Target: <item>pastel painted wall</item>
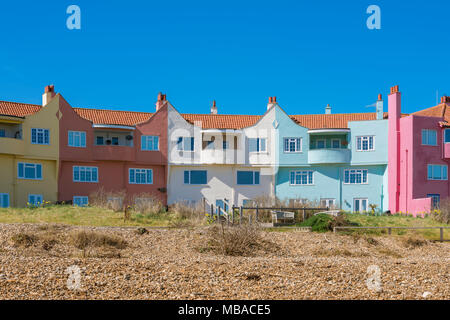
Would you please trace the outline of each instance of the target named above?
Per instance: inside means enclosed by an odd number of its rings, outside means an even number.
[[[26,117],[21,124],[22,130],[22,139],[4,138],[0,138],[0,167],[8,170],[2,170],[2,176],[0,180],[0,193],[8,193],[10,198],[10,206],[23,207],[28,203],[28,194],[33,194],[42,195],[44,201],[56,201],[58,188],[57,186],[58,164],[59,148],[58,97],[55,97],[52,101],[36,113]],[[20,162],[42,164],[42,180],[37,180],[19,179],[17,172],[17,163]],[[31,144],[31,128],[40,128],[49,130],[49,144],[45,145]],[[2,152],[4,146],[8,152]]]
[[[351,165],[382,164],[388,164],[388,120],[371,120],[369,121],[355,121],[349,122],[350,133],[349,136],[349,143],[351,151]],[[374,136],[374,145],[375,149],[372,151],[357,151],[357,136]]]
[[[75,196],[88,196],[100,188],[108,192],[115,192],[124,191],[127,195],[127,201],[131,202],[133,198],[143,193],[151,195],[160,200],[163,204],[167,203],[167,189],[167,105],[160,108],[148,121],[138,124],[133,132],[133,146],[98,146],[94,145],[95,134],[92,122],[80,117],[61,96],[60,109],[62,116],[60,123],[60,154],[59,201],[70,201]],[[98,168],[99,183],[79,182],[73,182],[73,166],[90,166]],[[153,184],[129,184],[129,168],[152,169],[153,175]],[[68,145],[68,131],[86,131],[86,148],[72,147]],[[142,134],[159,136],[159,151],[141,151],[141,138]]]
[[[278,171],[276,190],[276,194],[282,199],[305,199],[318,202],[322,199],[336,199],[336,205],[347,211],[354,211],[354,198],[367,198],[370,204],[376,204],[380,210],[386,210],[387,206],[387,196],[384,192],[383,185],[386,173],[386,165],[362,166],[344,166],[329,165],[325,166],[286,167],[280,167]],[[344,184],[343,177],[345,169],[368,169],[368,184]],[[297,170],[313,171],[313,185],[290,185],[289,176],[291,171]]]

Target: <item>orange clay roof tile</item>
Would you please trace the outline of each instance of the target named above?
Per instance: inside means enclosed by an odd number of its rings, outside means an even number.
[[[15,116],[18,117],[22,117],[33,114],[37,112],[41,109],[41,106],[37,105],[21,103],[12,102],[4,101],[0,101],[0,114],[5,115]]]

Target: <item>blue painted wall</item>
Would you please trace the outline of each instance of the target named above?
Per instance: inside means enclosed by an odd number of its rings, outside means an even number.
[[[349,122],[349,127],[351,131],[349,135],[349,143],[351,147],[352,154],[351,155],[351,165],[366,164],[388,164],[388,120],[373,120],[371,121],[359,121]],[[375,136],[375,151],[363,151],[365,152],[356,151],[357,136],[369,136],[371,135]]]

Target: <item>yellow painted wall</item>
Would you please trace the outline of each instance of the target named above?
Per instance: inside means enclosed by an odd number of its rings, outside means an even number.
[[[10,206],[15,207],[25,207],[28,200],[28,194],[38,194],[43,195],[44,201],[57,201],[58,195],[58,189],[57,185],[58,179],[59,137],[59,121],[58,117],[59,105],[59,95],[57,95],[44,107],[38,112],[32,115],[26,117],[22,125],[22,141],[11,141],[7,138],[0,138],[0,193],[9,193],[10,197]],[[17,174],[17,162],[38,163],[42,165],[42,180],[32,180],[18,179]],[[37,145],[31,144],[31,128],[41,128],[50,130],[50,145]]]

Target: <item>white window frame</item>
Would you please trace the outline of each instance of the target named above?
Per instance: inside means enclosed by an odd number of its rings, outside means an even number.
[[[364,212],[368,212],[369,210],[369,202],[368,198],[353,198],[353,212],[363,213]],[[361,208],[361,203],[362,201],[366,201],[366,210],[364,211],[361,210],[357,211],[355,210],[356,206],[356,201],[360,201],[360,210]]]
[[[283,150],[284,148],[284,153],[302,153],[302,138],[300,137],[285,137],[283,141],[283,146],[284,144]],[[294,142],[294,146],[295,151],[290,151],[291,142]],[[287,146],[287,150],[286,148]]]
[[[88,196],[73,196],[73,198],[72,205],[75,206],[84,207],[88,206],[89,202],[89,200]],[[77,202],[77,200],[81,200],[82,205],[79,205],[79,204],[75,202]],[[82,203],[85,202],[85,205]]]
[[[98,167],[90,166],[73,166],[73,182],[86,183],[98,183],[99,181],[99,172]],[[91,179],[91,181],[81,181],[81,170],[90,171],[91,178],[92,178],[92,173],[93,169],[96,169],[96,178],[98,178],[94,181]],[[77,180],[75,180],[75,168],[78,168],[79,170],[79,179]]]
[[[366,136],[357,136],[356,139],[356,143],[355,150],[358,152],[371,152],[375,151],[375,136],[373,135],[370,135]],[[367,150],[364,150],[364,146],[363,148],[364,142],[366,139],[367,141]],[[372,150],[370,147],[370,138],[372,138]],[[358,140],[361,139],[360,148],[358,148]]]
[[[326,149],[326,139],[318,139],[315,141],[316,147],[316,149]],[[318,145],[319,141],[324,143],[324,147],[323,148],[319,148]]]
[[[322,206],[322,202],[325,201],[325,207],[331,208],[331,207],[336,205],[336,199],[334,198],[321,198],[320,201],[320,206]]]
[[[176,146],[178,151],[189,152],[195,152],[195,138],[193,137],[181,136],[177,138],[176,142]],[[189,150],[185,149],[186,146],[184,141],[188,139],[192,140],[191,141],[192,146],[192,150]],[[182,139],[180,144],[179,141],[180,139]]]
[[[426,146],[437,146],[437,131],[433,129],[422,129],[421,134],[421,145]],[[434,144],[429,144],[429,132],[434,132],[435,139]],[[426,137],[426,142],[424,145],[424,137]]]
[[[35,206],[42,205],[44,201],[43,195],[41,194],[28,194],[27,202],[30,204]],[[41,202],[36,203],[32,203],[30,199],[32,196],[36,198],[36,197],[40,198]]]
[[[265,137],[259,137],[255,138],[248,138],[249,140],[249,146],[250,144],[250,140],[252,139],[256,139],[257,150],[255,151],[250,151],[249,149],[249,153],[267,153],[267,138]],[[265,145],[265,149],[263,151],[261,147],[262,145],[262,140],[265,140],[264,147]]]
[[[31,144],[40,145],[50,145],[50,131],[49,129],[39,128],[31,128]],[[38,134],[41,133],[42,135],[42,137],[43,143],[39,143],[38,140]],[[35,142],[33,142],[33,132],[35,132],[36,136]],[[45,138],[45,133],[47,132],[48,141],[46,143]]]
[[[343,183],[347,185],[365,185],[369,184],[369,174],[368,169],[344,169]],[[356,174],[360,174],[361,179],[361,183],[356,182],[357,181],[357,177],[355,175],[355,182],[351,183],[351,175],[352,173]],[[349,180],[348,178],[348,182],[345,181],[346,172],[350,172],[348,174]],[[366,174],[366,182],[364,182],[364,174],[363,174],[365,170]]]
[[[427,180],[430,181],[447,181],[448,179],[448,167],[447,165],[437,164],[428,164],[427,167]],[[433,176],[434,171],[433,168],[434,167],[436,166],[440,166],[441,178],[437,179],[436,180]],[[432,176],[430,179],[429,174],[430,166],[432,167],[431,170]],[[446,178],[444,178],[444,171],[445,173]],[[445,167],[445,171],[444,169]]]
[[[334,149],[340,149],[341,147],[341,139],[331,139],[331,148]],[[339,145],[340,146],[336,147],[333,146],[333,142],[336,142],[334,141],[338,141]]]
[[[314,171],[312,170],[291,170],[289,173],[289,185],[292,186],[310,186],[314,185]],[[298,175],[302,176],[306,174],[306,178],[307,182],[306,184],[302,183],[297,184],[297,175]],[[294,183],[292,183],[291,178],[291,177],[294,172]],[[303,180],[301,177],[300,179],[301,183]]]
[[[0,193],[0,208],[9,208],[10,206],[10,197],[9,193]],[[6,194],[7,198],[7,205],[5,206],[4,202],[3,204],[3,199]]]
[[[160,137],[156,135],[142,135],[141,138],[141,151],[159,151],[159,145]],[[153,140],[152,143],[153,149],[149,149],[148,146],[148,142],[149,140]],[[157,141],[156,145],[156,149],[155,146],[155,140]],[[144,142],[145,139],[145,144]],[[144,147],[145,145],[145,149]]]
[[[17,165],[17,175],[18,179],[31,180],[43,180],[43,168],[42,164],[38,163],[34,163],[18,162]],[[29,167],[34,167],[34,169],[35,175],[34,173],[35,178],[27,178],[26,175],[26,167],[31,168]],[[38,166],[40,166],[41,176],[39,179],[37,176],[37,170]],[[19,169],[21,163],[23,166],[23,174],[22,177]]]
[[[153,169],[143,168],[129,168],[128,173],[128,180],[129,184],[148,185],[154,184],[153,183],[154,178],[153,175]],[[136,182],[137,173],[145,176],[145,182]],[[131,175],[132,169],[134,172],[134,182],[131,181]],[[151,180],[149,183],[148,178],[148,171],[152,172],[151,173]]]
[[[183,184],[186,185],[191,185],[198,186],[207,185],[208,183],[208,171],[206,170],[183,170]],[[192,171],[205,171],[206,173],[206,182],[201,184],[195,184],[191,183],[191,175]],[[185,176],[184,176],[186,171],[189,172],[189,180],[187,184],[185,181]]]
[[[86,148],[86,132],[84,131],[73,131],[69,130],[68,133],[68,145],[69,147]],[[78,145],[75,144],[75,138],[78,137],[80,144]],[[70,137],[72,134],[72,145],[70,142]],[[84,136],[84,140],[83,138]]]

